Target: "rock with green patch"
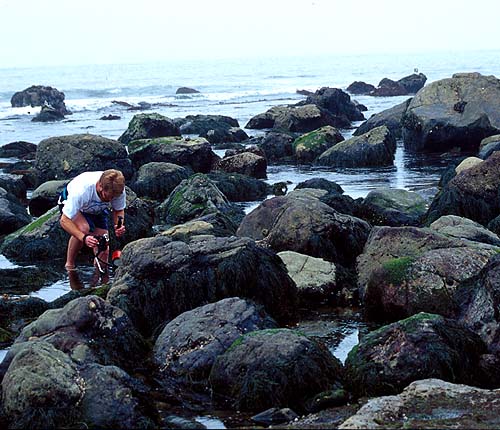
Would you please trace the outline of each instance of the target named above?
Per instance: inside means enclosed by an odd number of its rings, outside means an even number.
[[[360,217],[375,225],[400,226],[418,226],[421,222],[427,210],[425,199],[417,193],[402,189],[384,188],[370,191],[364,199],[359,207],[361,213]]]
[[[335,128],[330,126],[326,126],[305,134],[296,139],[295,140],[292,145],[295,152],[295,156],[298,163],[310,163],[329,148],[344,140],[344,138],[340,132]]]
[[[160,326],[184,312],[205,304],[229,297],[249,298],[264,305],[267,312],[279,322],[283,323],[293,318],[296,312],[297,294],[295,285],[287,273],[284,264],[274,252],[257,246],[254,241],[248,238],[201,236],[194,237],[189,241],[175,241],[166,236],[159,235],[153,238],[141,239],[127,245],[123,250],[121,265],[116,272],[113,285],[107,296],[109,302],[123,309],[143,333],[151,334]]]
[[[376,396],[397,394],[410,383],[420,379],[431,378],[439,378],[451,382],[473,384],[477,382],[478,366],[481,355],[486,352],[486,347],[479,336],[456,321],[437,315],[426,313],[420,313],[411,317],[380,328],[365,335],[360,342],[349,354],[345,363],[347,387],[358,396]]]
[[[200,174],[196,174],[183,181],[172,191],[170,195],[158,208],[158,217],[161,223],[172,225],[180,224],[208,214],[219,212],[238,222],[242,219],[244,215],[242,210],[231,204],[216,186],[206,175]]]
[[[127,129],[118,139],[121,143],[126,144],[134,140],[143,139],[147,139],[170,136],[179,136],[181,135],[179,127],[169,118],[157,113],[145,113],[135,115],[130,122]]]
[[[366,133],[360,136],[356,136],[335,145],[321,154],[314,163],[321,166],[340,167],[361,167],[388,166],[393,164],[396,147],[396,142],[394,137],[386,126],[382,126],[373,129]]]
[[[307,401],[319,393],[340,383],[342,376],[342,367],[339,361],[331,355],[325,347],[302,334],[288,329],[256,331],[238,338],[225,353],[217,358],[211,371],[209,380],[212,389],[217,396],[227,402],[226,404],[233,409],[242,410],[260,411],[273,407],[287,407],[302,413],[306,408]]]
[[[126,179],[131,178],[134,172],[124,144],[116,140],[90,134],[76,134],[70,135],[53,137],[43,140],[38,144],[36,156],[35,167],[39,173],[40,181],[71,179],[81,173],[88,171],[99,171],[114,168],[122,171]]]
[[[135,140],[128,143],[130,160],[137,169],[143,165],[152,162],[165,162],[191,168],[194,172],[208,173],[219,158],[212,150],[208,141],[203,138],[195,138],[195,139],[176,137],[163,137],[161,138]]]
[[[455,384],[437,379],[425,379],[411,383],[401,394],[394,396],[386,396],[369,400],[364,406],[352,416],[343,422],[338,428],[343,429],[403,429],[407,428],[416,429],[462,429],[481,428],[488,429],[500,427],[500,412],[498,402],[500,395],[500,390],[485,390],[472,386]]]
[[[485,76],[478,73],[458,73],[449,78],[439,80],[431,83],[418,92],[412,99],[402,120],[403,128],[403,136],[405,147],[414,151],[445,152],[456,147],[470,151],[477,151],[480,143],[484,138],[498,133],[500,129],[500,109],[498,103],[500,96],[500,80],[493,76]]]
[[[159,379],[168,385],[171,380],[194,387],[203,391],[208,388],[208,377],[213,364],[217,357],[225,352],[238,337],[253,331],[277,327],[276,322],[268,316],[263,307],[249,300],[234,297],[225,299],[199,307],[181,314],[167,324],[157,339],[153,350],[155,362],[159,371]]]

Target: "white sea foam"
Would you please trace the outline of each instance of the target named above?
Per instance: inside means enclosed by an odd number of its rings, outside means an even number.
[[[21,107],[11,107],[9,102],[9,104],[0,104],[0,119],[13,118],[23,116],[33,116],[33,117],[39,113],[41,108],[40,106],[33,107],[29,106]]]

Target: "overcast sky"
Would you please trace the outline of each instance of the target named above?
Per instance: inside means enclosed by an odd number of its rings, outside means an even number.
[[[284,56],[329,53],[408,53],[445,50],[500,49],[499,0],[422,0],[415,2],[396,0],[118,0],[0,0],[0,67],[72,64],[129,63],[183,59]]]

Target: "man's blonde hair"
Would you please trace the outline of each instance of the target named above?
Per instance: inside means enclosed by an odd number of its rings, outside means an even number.
[[[102,186],[104,191],[111,194],[113,198],[120,196],[123,192],[125,185],[125,179],[121,171],[114,169],[109,169],[104,171],[100,179],[101,186]]]

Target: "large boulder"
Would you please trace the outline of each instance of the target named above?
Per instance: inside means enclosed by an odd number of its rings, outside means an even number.
[[[344,128],[350,126],[350,121],[343,117],[335,117],[325,109],[313,104],[307,104],[303,105],[275,106],[264,113],[251,118],[245,127],[249,129],[273,129],[277,131],[288,132],[308,132],[327,125]]]
[[[360,219],[339,213],[309,193],[298,193],[306,190],[302,189],[291,193],[284,197],[275,197],[264,202],[244,218],[237,232],[238,236],[246,236],[257,240],[261,240],[277,252],[284,251],[293,251],[327,260],[348,267],[353,266],[356,258],[361,252],[370,230],[370,224]],[[320,194],[326,193],[320,190]]]
[[[148,114],[139,114],[135,115],[130,122],[127,129],[117,140],[125,145],[134,140],[147,139],[170,136],[180,136],[181,134],[178,126],[169,118],[156,113],[152,113]]]
[[[183,223],[198,217],[212,213],[220,212],[235,220],[241,220],[244,215],[241,209],[230,203],[224,195],[210,179],[205,174],[196,174],[181,182],[170,194],[170,195],[158,208],[158,215],[159,221],[165,224],[172,225]]]
[[[293,144],[294,138],[291,134],[271,131],[267,133],[263,138],[258,145],[264,152],[268,163],[281,162],[287,162],[292,160],[294,153]]]
[[[165,230],[161,234],[171,237],[174,240],[189,241],[193,236],[206,235],[210,235],[218,237],[226,237],[235,235],[238,225],[221,212],[215,212],[210,214],[199,217],[185,223],[176,225]]]
[[[411,100],[411,98],[403,102],[388,109],[382,111],[373,115],[366,121],[361,124],[355,131],[353,135],[355,136],[359,136],[366,133],[372,129],[382,126],[386,126],[397,140],[402,137],[402,129],[401,120]]]
[[[449,181],[445,187],[441,189],[432,202],[429,208],[427,216],[427,222],[430,223],[444,215],[456,215],[468,218],[481,224],[486,225],[498,215],[500,211],[500,153],[498,150],[485,160],[471,168],[464,170]]]
[[[408,93],[413,94],[417,93],[420,89],[424,87],[427,78],[423,73],[413,74],[404,77],[396,81],[406,89]]]
[[[324,152],[316,159],[315,164],[319,165],[337,167],[357,167],[380,166],[387,166],[393,164],[396,147],[396,141],[394,137],[386,126],[382,126],[371,130],[363,135],[354,137],[339,143]]]
[[[266,173],[267,169],[267,162],[265,158],[250,152],[243,152],[232,156],[225,157],[218,161],[215,167],[215,171],[222,171],[228,173],[237,173],[254,177],[259,179],[263,179],[267,177]]]
[[[237,120],[228,116],[218,115],[189,115],[184,118],[178,118],[173,121],[179,126],[181,134],[196,134],[207,139],[210,143],[215,144],[225,142],[240,142],[248,139],[248,135],[243,130],[239,128],[239,124]]]
[[[429,225],[431,229],[440,233],[453,237],[470,240],[477,242],[486,243],[500,247],[500,239],[498,235],[482,226],[482,225],[467,218],[460,217],[453,215],[444,215]]]
[[[477,379],[480,356],[487,350],[479,336],[454,320],[437,315],[425,313],[420,313],[407,319],[390,324],[367,334],[361,339],[359,344],[352,349],[345,362],[348,385],[357,396],[376,396],[396,394],[413,381],[428,378],[438,378],[451,382],[474,384]]]
[[[36,156],[35,167],[39,171],[40,181],[70,179],[79,174],[88,171],[96,171],[114,168],[122,171],[126,179],[133,177],[133,168],[124,145],[115,140],[92,134],[77,134],[65,136],[52,137],[41,141],[38,145]]]
[[[344,138],[338,130],[330,126],[326,126],[305,134],[296,139],[293,143],[293,147],[295,152],[295,159],[299,164],[312,162],[320,155],[328,149],[338,143],[344,140]]]
[[[12,107],[37,106],[43,106],[46,104],[57,110],[63,115],[72,114],[66,107],[64,101],[65,97],[64,93],[54,88],[49,86],[34,85],[14,94],[11,99],[11,103]]]
[[[218,159],[217,155],[213,152],[208,141],[205,138],[185,139],[178,137],[164,137],[155,139],[145,139],[133,141],[128,144],[130,157],[134,166],[138,168],[144,164],[152,162],[167,162],[190,168],[195,172],[206,173],[210,171]]]
[[[4,173],[0,172],[0,188],[4,189],[18,199],[24,202],[27,198],[27,185],[22,175],[20,174]]]
[[[478,73],[458,73],[449,78],[433,82],[420,90],[410,103],[402,121],[403,127],[403,137],[406,148],[415,151],[444,152],[456,147],[466,150],[477,151],[481,140],[489,136],[500,133],[500,109],[498,103],[500,95],[500,82],[495,76],[484,76]]]
[[[427,210],[426,201],[418,193],[400,189],[385,188],[383,189],[377,189],[370,191],[364,199],[359,207],[361,213],[359,216],[374,225],[382,225],[395,226],[412,225],[416,226],[420,224]]]
[[[34,160],[36,153],[37,145],[29,142],[23,141],[18,141],[14,142],[8,143],[0,147],[0,157],[5,158],[17,158],[25,160]]]
[[[347,87],[345,90],[351,94],[358,95],[367,95],[369,94],[377,88],[374,85],[366,83],[362,81],[355,81]]]
[[[363,115],[354,102],[352,102],[349,95],[340,89],[336,88],[322,87],[313,94],[308,96],[304,102],[300,102],[299,104],[313,104],[328,111],[332,115],[337,118],[340,123],[349,123],[352,121],[360,121],[365,119]]]
[[[270,193],[270,188],[266,182],[257,179],[253,177],[236,173],[232,173],[214,172],[207,175],[208,177],[226,197],[229,201],[236,202],[242,202],[262,200]]]
[[[40,216],[57,205],[58,200],[60,193],[64,188],[68,184],[69,180],[52,180],[44,182],[33,191],[29,204],[29,208],[30,214],[36,217]]]
[[[230,407],[239,410],[261,411],[273,407],[287,407],[300,412],[306,411],[306,403],[316,395],[340,385],[342,374],[342,367],[339,361],[322,345],[297,332],[287,329],[257,331],[247,334],[236,340],[230,348],[215,360],[209,379],[212,390],[228,402]]]
[[[63,120],[65,118],[63,114],[58,110],[48,105],[44,105],[36,116],[32,118],[31,122],[51,122]]]
[[[31,222],[31,216],[27,213],[26,209],[15,196],[6,191],[5,189],[0,187],[0,235],[3,235],[11,233],[28,224]]]
[[[163,162],[152,162],[142,165],[138,170],[137,175],[135,180],[131,187],[140,197],[146,197],[155,200],[162,200],[166,199],[176,186],[183,180],[188,178],[192,170],[171,163]]]
[[[489,258],[498,252],[498,248],[490,245],[469,242],[443,235],[429,229],[410,227],[375,227],[369,237],[364,250],[358,259],[358,278],[360,293],[368,316],[379,319],[394,320],[412,315],[420,311],[437,313],[449,317],[456,317],[460,310],[459,304],[461,295],[460,284],[477,275],[486,264]]]
[[[107,297],[110,302],[124,310],[143,333],[150,334],[163,324],[171,320],[181,313],[207,303],[234,296],[250,298],[264,305],[267,312],[279,322],[284,322],[294,317],[296,302],[296,288],[279,257],[271,251],[256,246],[254,242],[247,238],[218,238],[211,236],[196,236],[188,242],[174,241],[165,235],[152,238],[139,240],[129,244],[124,248],[120,266],[116,272],[113,285]]]
[[[244,334],[259,330],[278,327],[276,322],[268,316],[262,307],[249,300],[234,297],[225,299],[199,307],[181,314],[168,323],[156,340],[153,351],[155,363],[159,370],[159,378],[167,384],[171,381],[198,387],[202,390],[208,389],[208,377],[211,369],[217,357],[225,352],[237,338]]]
[[[480,426],[487,428],[496,428],[500,425],[499,416],[498,399],[500,395],[500,390],[486,390],[471,386],[454,384],[437,379],[426,379],[411,383],[402,393],[396,396],[386,396],[369,400],[365,405],[338,427],[340,429],[372,429],[405,428],[421,429],[430,428],[470,429]]]
[[[370,93],[370,95],[375,96],[384,97],[397,96],[408,95],[408,90],[398,81],[394,81],[387,78],[383,78],[379,83],[377,88]]]

